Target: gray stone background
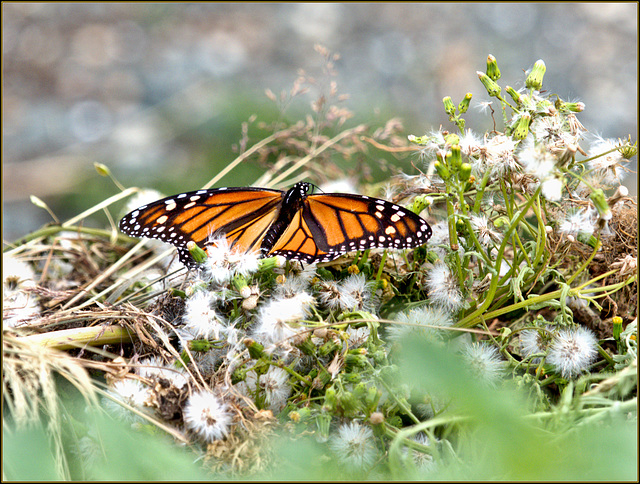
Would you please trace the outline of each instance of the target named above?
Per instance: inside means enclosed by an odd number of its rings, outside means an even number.
[[[486,55],[494,54],[502,71],[501,84],[522,87],[523,71],[542,58],[548,67],[543,87],[565,99],[583,101],[587,108],[578,118],[594,135],[637,138],[638,3],[369,3],[230,3],[161,4],[145,3],[2,3],[3,33],[3,241],[12,241],[51,220],[48,214],[29,203],[31,193],[48,202],[62,218],[74,215],[114,193],[114,187],[92,169],[95,161],[107,164],[122,182],[156,188],[174,187],[172,193],[200,187],[234,157],[230,147],[240,139],[240,123],[255,112],[278,116],[263,92],[268,88],[276,93],[290,88],[299,67],[313,73],[322,63],[312,47],[318,43],[342,55],[337,65],[339,91],[351,95],[347,106],[357,114],[360,122],[402,117],[407,133],[419,135],[449,124],[442,108],[442,98],[450,94],[456,104],[466,92],[474,92],[474,102],[488,99],[474,72],[485,69]],[[492,127],[488,118],[472,108],[466,124],[481,132]],[[246,180],[230,177],[223,184],[246,184]],[[635,194],[635,173],[625,182]]]

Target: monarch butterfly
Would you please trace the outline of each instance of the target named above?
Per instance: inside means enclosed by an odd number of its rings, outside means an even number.
[[[196,265],[186,247],[189,240],[204,248],[212,237],[225,235],[231,250],[243,252],[259,250],[263,256],[281,255],[288,259],[310,263],[330,261],[347,252],[372,248],[408,249],[423,245],[433,233],[427,222],[415,213],[387,201],[360,195],[336,193],[308,194],[311,184],[300,181],[287,191],[259,188],[222,188],[194,191],[168,197],[140,207],[124,216],[119,223],[120,230],[129,236],[154,238],[176,245],[181,263],[191,267]]]

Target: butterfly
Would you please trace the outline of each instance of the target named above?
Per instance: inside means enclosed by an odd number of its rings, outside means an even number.
[[[250,187],[236,188],[230,187],[194,191],[168,197],[140,207],[124,216],[119,225],[121,231],[130,236],[160,239],[177,247],[180,261],[189,267],[197,266],[186,246],[191,240],[203,249],[218,236],[225,236],[231,250],[243,253],[256,250],[264,257],[280,255],[288,259],[309,263],[330,261],[348,252],[373,248],[407,249],[424,245],[433,233],[428,223],[418,215],[407,209],[387,201],[361,195],[338,193],[309,194],[312,185],[301,181],[287,191]]]

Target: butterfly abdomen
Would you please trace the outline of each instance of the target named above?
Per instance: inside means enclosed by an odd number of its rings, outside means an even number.
[[[264,237],[261,246],[261,251],[265,254],[267,254],[289,226],[296,215],[303,207],[305,199],[310,187],[308,183],[301,182],[296,184],[283,195],[282,203],[275,221],[272,224]]]

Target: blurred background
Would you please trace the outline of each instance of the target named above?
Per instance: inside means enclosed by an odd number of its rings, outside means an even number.
[[[105,163],[126,186],[146,186],[170,194],[199,188],[236,157],[232,147],[242,138],[241,123],[253,115],[266,122],[281,115],[264,92],[289,90],[300,68],[315,76],[324,62],[314,50],[315,43],[341,55],[336,65],[339,91],[351,95],[346,106],[357,114],[351,122],[383,125],[388,118],[401,117],[407,134],[421,135],[449,124],[441,99],[449,94],[456,105],[468,91],[474,94],[472,105],[488,98],[474,72],[485,70],[487,54],[495,55],[502,73],[500,84],[521,88],[525,71],[541,58],[548,66],[543,88],[567,100],[582,100],[587,108],[578,118],[593,135],[637,138],[638,3],[462,3],[306,3],[228,3],[2,3],[3,213],[3,241],[12,241],[51,221],[51,216],[28,201],[31,194],[43,199],[63,221],[118,191],[111,182],[95,173],[93,162]],[[217,186],[248,185],[258,177],[261,168],[247,165],[223,178]],[[492,128],[490,117],[471,108],[466,124],[479,132]],[[626,182],[633,194],[637,193],[634,173]]]

